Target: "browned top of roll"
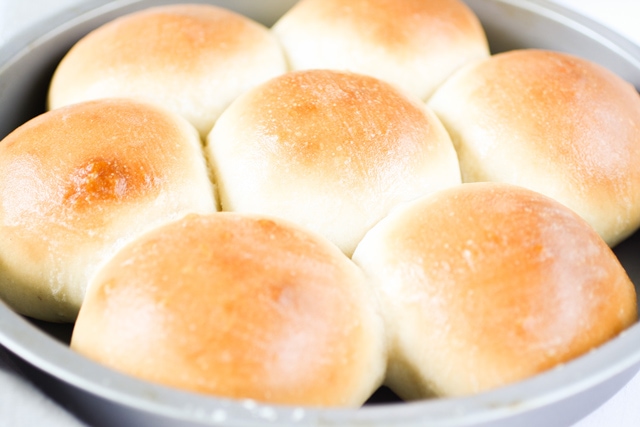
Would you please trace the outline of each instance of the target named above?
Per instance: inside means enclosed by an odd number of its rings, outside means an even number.
[[[80,101],[113,96],[128,97],[156,103],[185,117],[205,136],[220,113],[236,96],[258,83],[285,71],[286,64],[279,45],[267,28],[244,16],[223,8],[202,4],[181,4],[154,7],[120,17],[96,29],[77,42],[62,60],[53,77],[49,94],[49,107],[54,108]]]
[[[442,37],[448,40],[464,40],[476,37],[483,32],[474,14],[460,0],[400,0],[301,0],[291,11],[310,20],[323,21],[334,21],[352,26],[354,32],[369,40],[372,44],[388,50],[398,50],[402,54],[412,54],[424,48],[438,49],[440,46],[431,43],[434,37]]]
[[[71,49],[75,51],[82,50],[83,59],[86,64],[104,70],[122,64],[134,68],[130,71],[161,71],[169,69],[173,72],[190,75],[208,72],[208,63],[203,55],[210,55],[222,61],[235,56],[238,50],[246,49],[261,41],[264,37],[262,31],[243,31],[248,27],[262,28],[258,24],[231,11],[209,5],[184,4],[150,8],[118,18],[92,32],[90,37],[82,39]],[[140,54],[144,54],[144,61],[140,61]],[[172,35],[166,38],[167,33]]]
[[[136,203],[155,199],[171,175],[183,175],[182,164],[168,161],[175,148],[158,144],[157,140],[165,140],[175,144],[184,144],[186,134],[193,136],[165,113],[145,105],[122,100],[111,100],[80,104],[46,113],[28,122],[9,135],[1,144],[0,169],[2,173],[1,188],[12,193],[4,197],[4,223],[28,228],[39,228],[43,223],[32,216],[44,214],[38,208],[46,204],[46,219],[64,228],[91,228],[104,222],[104,209],[115,209],[127,203]]]
[[[554,200],[523,188],[497,183],[474,183],[451,188],[420,200],[392,214],[380,223],[364,238],[353,257],[379,287],[388,315],[388,324],[395,341],[391,351],[395,372],[409,371],[416,374],[402,382],[390,377],[390,382],[409,397],[423,397],[432,393],[443,395],[461,395],[479,392],[529,377],[582,354],[610,339],[637,320],[635,288],[609,248],[588,224],[567,208]]]
[[[572,169],[566,177],[574,181],[597,181],[605,186],[597,189],[602,192],[615,192],[618,178],[632,171],[630,166],[640,153],[640,105],[638,94],[632,86],[604,67],[580,58],[556,52],[539,50],[517,50],[494,56],[478,65],[468,72],[464,90],[472,90],[472,110],[483,117],[475,124],[486,130],[488,136],[500,136],[500,143],[508,145],[508,135],[512,135],[528,149],[535,149],[537,156]],[[640,171],[634,169],[636,176],[640,177]]]
[[[81,302],[88,278],[96,264],[116,246],[138,232],[157,223],[177,218],[188,212],[210,212],[216,210],[216,203],[197,132],[182,118],[151,105],[122,99],[112,99],[75,104],[45,113],[29,121],[8,135],[0,144],[0,232],[3,237],[0,242],[0,275],[8,284],[0,291],[18,311],[31,316],[51,320],[73,320]]]
[[[347,160],[357,158],[357,164],[349,164],[345,171],[352,175],[348,184],[363,187],[372,171],[384,170],[391,175],[396,175],[405,168],[422,149],[429,135],[437,134],[438,128],[428,120],[424,107],[399,93],[382,81],[362,75],[317,70],[308,72],[289,73],[262,86],[245,99],[241,110],[235,108],[243,121],[259,131],[263,142],[254,148],[260,152],[254,153],[255,157],[268,156],[274,161],[285,163],[301,172],[314,164],[313,173],[321,174]]]
[[[380,324],[365,288],[362,273],[333,245],[301,229],[276,221],[227,213],[191,217],[154,231],[123,250],[102,271],[94,282],[79,315],[71,346],[75,349],[107,365],[139,377],[172,386],[234,398],[251,398],[269,402],[327,406],[360,405],[380,383],[384,368]]]
[[[450,132],[458,152],[464,181],[501,181],[523,186],[547,194],[572,208],[596,228],[608,243],[615,244],[635,230],[640,222],[640,134],[640,98],[634,87],[597,63],[563,53],[533,49],[506,52],[468,67],[447,81],[429,102]]]
[[[391,82],[421,98],[426,98],[443,79],[456,69],[471,60],[488,56],[489,52],[484,30],[476,15],[464,2],[457,0],[349,0],[301,0],[273,26],[274,33],[279,37],[294,69],[330,68],[369,74]]]

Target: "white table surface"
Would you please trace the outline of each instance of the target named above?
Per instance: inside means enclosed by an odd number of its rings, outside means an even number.
[[[83,425],[73,415],[68,413],[43,394],[20,375],[11,361],[7,358],[4,349],[0,348],[0,427],[46,426],[51,427],[75,427]],[[640,45],[640,0],[555,0],[558,2],[610,27]],[[611,399],[582,420],[570,427],[601,427],[605,426],[628,427],[640,427],[640,372]],[[78,4],[83,0],[27,0],[23,1],[11,0],[0,0],[0,46],[21,30],[61,10]]]

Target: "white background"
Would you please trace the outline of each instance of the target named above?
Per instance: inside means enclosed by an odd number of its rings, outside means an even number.
[[[10,362],[3,355],[0,348],[0,426],[19,427],[41,425],[51,427],[73,427],[81,425],[46,397],[38,392],[15,371]],[[636,43],[640,45],[640,2],[636,0],[556,0],[556,1],[612,28]],[[58,11],[78,4],[81,0],[0,0],[0,46],[17,33]],[[640,427],[640,373],[632,381],[610,400],[587,417],[571,427],[601,427],[605,426],[628,427]]]

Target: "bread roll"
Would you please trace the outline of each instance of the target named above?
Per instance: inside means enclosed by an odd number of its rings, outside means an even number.
[[[356,406],[362,404],[380,384],[385,368],[382,322],[361,271],[333,245],[321,237],[282,221],[230,213],[218,213],[209,215],[192,215],[151,232],[128,245],[103,268],[93,281],[75,326],[70,347],[91,358],[120,371],[154,382],[194,391],[232,398],[245,398],[274,403],[316,406]]]
[[[501,54],[467,67],[458,73],[439,89],[428,104],[442,120],[452,137],[458,153],[464,182],[485,181],[506,182],[526,187],[550,196],[565,204],[586,219],[612,247],[640,226],[640,97],[632,86],[601,66],[567,54],[540,50],[519,50]]]
[[[470,61],[487,57],[489,50],[485,34],[480,22],[471,9],[459,0],[348,0],[301,0],[275,24],[272,30],[283,46],[293,70],[327,68],[368,74],[387,81],[420,98],[426,99],[442,81],[458,68]]]
[[[436,190],[460,183],[460,174],[454,149],[448,135],[440,122],[419,100],[408,97],[388,84],[369,76],[326,70],[312,70],[289,73],[278,77],[241,96],[222,115],[209,136],[206,148],[216,178],[223,210],[260,213],[285,218],[327,237],[349,255],[366,231],[389,212],[393,206]]]
[[[362,268],[380,295],[390,338],[388,384],[400,395],[408,399],[429,396],[461,396],[484,391],[526,378],[576,357],[605,342],[637,320],[635,288],[611,250],[590,226],[572,211],[554,200],[526,189],[501,183],[465,184],[430,195],[396,210],[367,233],[352,258]]]
[[[100,262],[134,236],[152,227],[181,217],[190,212],[210,213],[216,211],[216,202],[198,135],[194,128],[180,117],[152,106],[131,101],[113,99],[76,104],[42,114],[16,129],[0,143],[0,272],[0,297],[21,314],[50,321],[74,321],[82,301],[88,280]]]
[[[261,82],[286,71],[287,67],[283,52],[275,38],[267,28],[243,16],[215,6],[200,4],[185,4],[154,7],[121,17],[91,32],[77,43],[61,61],[52,79],[49,95],[49,108],[55,108],[81,101],[106,97],[129,97],[155,103],[183,116],[198,129],[202,137],[206,135],[221,112],[235,97]]]

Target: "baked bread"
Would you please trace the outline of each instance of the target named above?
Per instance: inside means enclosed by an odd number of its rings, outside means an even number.
[[[464,182],[485,181],[506,182],[526,187],[555,198],[577,212],[590,223],[612,247],[636,230],[640,223],[640,98],[634,88],[615,74],[596,64],[568,54],[541,50],[518,50],[500,54],[467,67],[448,80],[427,103],[438,115],[451,135],[457,150]]]
[[[0,297],[20,313],[39,319],[62,322],[74,320],[83,299],[88,280],[99,263],[132,237],[157,225],[177,219],[191,212],[208,213],[216,211],[216,201],[197,131],[182,118],[157,107],[127,100],[112,99],[75,104],[42,114],[13,131],[0,144],[0,293]]]
[[[132,242],[103,267],[92,283],[75,325],[70,347],[90,358],[115,369],[152,382],[218,396],[294,405],[323,406],[357,406],[363,403],[381,383],[385,369],[385,357],[382,322],[361,271],[336,247],[321,237],[281,220],[223,212],[206,215],[191,215],[153,231]]]
[[[235,97],[252,87],[287,70],[286,60],[276,39],[267,28],[246,17],[222,8],[201,4],[184,4],[153,7],[118,18],[91,32],[77,43],[61,61],[52,79],[48,101],[51,109],[81,101],[106,97],[129,97],[157,104],[183,116],[195,126],[203,138],[208,133],[217,117]]]
[[[480,22],[471,9],[459,0],[301,0],[273,25],[273,31],[284,48],[292,70],[327,68],[371,75],[389,82],[419,98],[426,99],[440,83],[454,71],[470,61],[487,57],[489,50],[485,34]]]
[[[309,70],[289,73],[273,79],[239,97],[221,116],[208,137],[206,148],[216,181],[223,210],[258,213],[287,219],[325,236],[349,255],[367,230],[388,213],[393,206],[436,190],[461,183],[456,155],[448,134],[435,116],[418,100],[404,94],[383,81],[368,76],[329,70]]]
[[[574,358],[607,341],[637,320],[636,290],[612,251],[591,227],[575,213],[553,199],[520,187],[499,183],[471,183],[444,190],[399,208],[373,228],[364,238],[352,258],[364,271],[379,295],[390,338],[388,384],[400,395],[408,399],[432,396],[459,396],[477,393],[524,379]]]

